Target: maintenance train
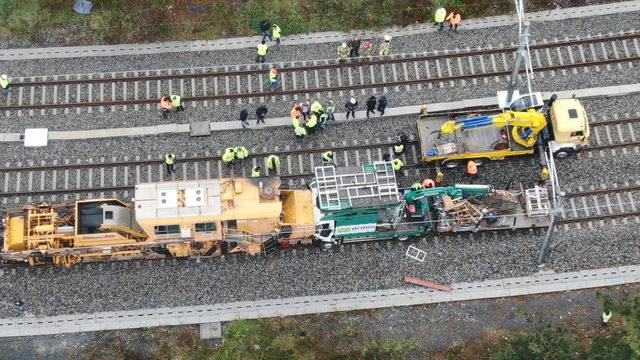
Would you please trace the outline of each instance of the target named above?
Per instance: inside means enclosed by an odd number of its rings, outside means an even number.
[[[8,212],[5,217],[4,243],[0,257],[4,262],[28,262],[31,266],[48,262],[69,268],[82,261],[99,261],[134,258],[216,256],[226,253],[269,254],[278,247],[286,248],[298,244],[317,244],[325,248],[351,242],[387,239],[405,240],[432,232],[452,232],[544,227],[549,225],[551,204],[546,186],[508,191],[494,189],[487,185],[459,185],[411,190],[399,189],[391,162],[376,162],[354,167],[321,166],[314,169],[315,179],[307,189],[289,189],[276,177],[233,178],[136,184],[133,202],[127,202],[116,199],[90,199],[59,206],[43,203]]]

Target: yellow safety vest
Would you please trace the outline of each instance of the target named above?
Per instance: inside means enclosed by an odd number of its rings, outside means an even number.
[[[314,115],[312,115],[307,122],[306,125],[308,128],[312,128],[316,126],[317,124],[317,117]]]
[[[269,75],[270,82],[277,82],[277,73],[270,72]]]
[[[442,8],[439,8],[435,13],[435,21],[436,23],[443,22],[445,21],[446,13],[446,9]]]
[[[419,190],[419,189],[423,188],[422,184],[420,183],[415,183],[411,185],[411,189],[415,190]]]
[[[394,148],[394,152],[397,153],[402,153],[404,150],[404,145],[402,144],[398,144],[400,145],[395,145]]]
[[[278,168],[280,165],[280,160],[278,156],[274,155],[270,155],[267,159],[268,168],[271,169]]]
[[[165,154],[165,163],[168,165],[173,165],[175,162],[175,155],[171,154],[167,154],[166,156]]]
[[[327,162],[332,162],[333,158],[333,153],[331,151],[327,151],[322,154],[322,159]]]
[[[10,82],[9,82],[8,78],[7,80],[0,79],[0,86],[4,89],[8,87]]]
[[[295,126],[294,131],[296,136],[306,136],[307,134],[307,132],[305,128],[301,126]]]
[[[324,110],[321,104],[317,101],[311,105],[311,111],[314,112],[322,112]]]
[[[181,97],[177,95],[173,95],[171,99],[173,108],[174,107],[179,107],[181,104]]]
[[[403,163],[400,159],[394,159],[392,162],[392,166],[395,171],[400,171],[404,164]]]
[[[266,56],[268,48],[269,47],[265,44],[261,44],[257,45],[257,54],[260,56]]]
[[[253,168],[251,173],[251,177],[261,177],[262,175],[262,173],[258,167],[257,166]]]
[[[235,151],[238,159],[243,159],[247,157],[249,153],[248,154],[248,150],[244,147],[236,147]]]
[[[229,148],[227,148],[224,153],[222,157],[223,162],[228,163],[234,160],[235,156],[233,149]]]
[[[610,310],[609,312],[603,312],[602,315],[602,319],[604,323],[608,323],[610,320],[613,314]]]
[[[281,31],[280,27],[274,24],[272,28],[272,38],[276,39],[281,38]]]

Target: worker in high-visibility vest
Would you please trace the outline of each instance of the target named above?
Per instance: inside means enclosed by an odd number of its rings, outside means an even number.
[[[276,41],[276,45],[278,45],[280,44],[280,40],[282,36],[281,32],[281,28],[278,25],[274,24],[273,23],[272,28],[271,35],[273,40]]]
[[[170,98],[172,103],[172,107],[177,111],[183,111],[185,110],[184,107],[181,97],[178,95],[171,95]]]
[[[385,35],[384,37],[384,41],[379,45],[379,50],[378,52],[380,56],[383,56],[388,55],[390,48],[391,38],[389,35]]]
[[[472,160],[469,160],[467,164],[466,169],[467,175],[471,178],[475,178],[473,177],[477,176],[477,171],[478,171],[476,163]]]
[[[611,310],[604,310],[602,314],[602,324],[603,326],[607,326],[609,323],[613,315]]]
[[[307,135],[307,131],[305,127],[303,126],[295,126],[294,124],[294,131],[296,138],[297,141],[299,142],[304,139]]]
[[[226,148],[222,156],[222,161],[227,165],[228,165],[232,164],[235,160],[236,156],[235,149],[233,148]]]
[[[457,32],[457,28],[459,24],[461,21],[461,15],[458,13],[454,11],[455,12],[451,12],[447,17],[446,20],[448,20],[450,24],[449,26],[449,30],[454,30],[452,31]]]
[[[330,165],[335,165],[333,156],[334,156],[333,152],[331,151],[324,151],[326,152],[322,153],[322,157],[323,163],[332,164]]]
[[[235,155],[238,160],[244,160],[249,156],[249,152],[245,147],[241,146],[235,148]]]
[[[421,183],[417,182],[411,185],[411,189],[414,190],[419,190],[423,188],[423,185]]]
[[[165,155],[165,163],[168,175],[175,173],[174,167],[175,161],[175,155],[171,153],[169,153]]]
[[[269,171],[275,172],[280,166],[280,158],[276,155],[271,154],[267,159],[267,169],[269,169]]]
[[[306,129],[307,127],[308,132],[313,134],[315,131],[316,125],[318,124],[318,120],[316,115],[314,114],[312,115],[311,115],[305,125]]]
[[[322,105],[319,101],[316,101],[312,103],[310,107],[311,112],[317,116],[319,116],[324,113],[324,109]]]
[[[396,158],[392,160],[392,166],[395,171],[398,172],[404,167],[404,163],[400,159]]]
[[[11,90],[10,80],[6,74],[2,74],[1,76],[0,74],[0,87],[2,91],[3,95],[5,95],[6,96]]]
[[[265,61],[268,50],[268,46],[267,46],[265,41],[264,40],[259,44],[257,46],[257,54],[256,61],[259,63],[264,63]]]
[[[161,98],[161,107],[162,117],[166,119],[168,115],[173,109],[172,103],[169,97],[165,96]]]
[[[277,89],[279,85],[278,82],[278,73],[277,69],[273,68],[270,71],[269,75],[270,85],[271,90],[273,91]]]
[[[263,176],[261,167],[257,165],[253,167],[251,173],[251,177],[259,177]]]
[[[437,9],[434,15],[434,25],[432,26],[440,25],[438,31],[442,31],[444,26],[445,16],[446,18],[447,13],[445,8],[442,7]]]

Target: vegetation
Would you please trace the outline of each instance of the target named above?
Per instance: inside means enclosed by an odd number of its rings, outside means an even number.
[[[0,34],[29,40],[40,43],[82,44],[100,42],[112,43],[201,39],[210,39],[257,34],[259,21],[267,18],[280,25],[284,35],[320,31],[364,29],[423,22],[432,18],[432,12],[439,6],[458,10],[466,18],[508,13],[512,11],[512,0],[475,1],[467,0],[300,0],[279,1],[275,0],[92,0],[95,6],[91,15],[76,15],[71,9],[76,0],[0,0],[0,12],[7,24],[0,29]]]

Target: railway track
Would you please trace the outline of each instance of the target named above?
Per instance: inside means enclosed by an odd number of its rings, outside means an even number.
[[[60,162],[36,164],[32,161],[12,163],[5,163],[5,167],[0,167],[0,201],[2,205],[27,203],[46,200],[53,201],[65,201],[82,196],[86,198],[120,196],[128,197],[136,183],[170,180],[165,172],[164,161],[161,157],[153,158],[149,156],[144,159],[139,157],[119,159],[90,158],[83,161],[79,159],[66,159]],[[250,157],[242,164],[237,164],[231,167],[224,165],[221,159],[221,153],[198,155],[177,154],[176,173],[173,178],[177,180],[192,180],[221,177],[247,176],[254,165],[261,165],[268,175],[268,170],[264,164],[268,155],[275,154],[280,156],[282,163],[278,174],[292,186],[299,186],[301,181],[312,177],[313,168],[321,164],[321,153],[328,150],[334,151],[337,164],[341,166],[359,165],[382,159],[384,153],[392,154],[393,138],[382,140],[335,144],[317,148],[290,147],[269,149],[250,149]],[[577,154],[600,151],[600,156],[606,156],[604,150],[640,147],[640,142],[635,134],[640,134],[640,117],[600,120],[591,124],[592,134],[589,147]],[[413,138],[403,158],[408,170],[421,167],[420,148],[418,141]]]
[[[380,89],[387,93],[391,90],[396,92],[409,91],[413,85],[420,91],[424,87],[464,86],[469,82],[474,84],[510,78],[515,46],[502,46],[497,48],[456,50],[423,54],[402,54],[350,62],[342,64],[333,59],[274,64],[280,71],[281,90],[269,92],[268,64],[227,66],[208,68],[126,72],[122,73],[69,75],[22,78],[13,83],[14,89],[0,109],[5,111],[6,116],[21,115],[26,111],[30,114],[39,109],[43,115],[49,108],[55,115],[60,108],[66,113],[75,108],[78,113],[84,108],[101,112],[144,107],[148,110],[158,107],[158,98],[169,93],[180,93],[190,106],[216,106],[223,102],[230,105],[234,100],[241,104],[244,98],[251,103],[256,99],[261,103],[280,98],[284,101],[298,100],[300,96],[318,93],[337,93],[343,98],[346,91],[352,95],[368,93],[365,89]],[[531,45],[533,68],[542,76],[571,71],[577,73],[579,69],[600,71],[600,67],[632,67],[640,58],[639,33],[633,31],[626,33],[601,35],[593,37],[538,42]]]

